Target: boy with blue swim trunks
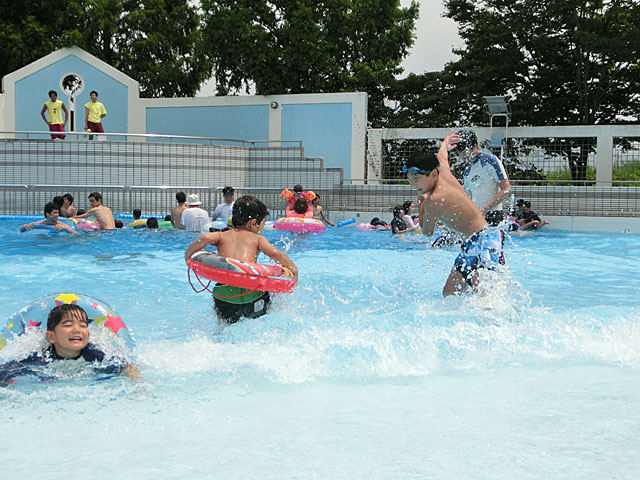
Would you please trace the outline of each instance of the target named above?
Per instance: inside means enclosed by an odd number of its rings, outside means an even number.
[[[462,293],[470,286],[476,291],[478,283],[478,270],[482,268],[493,270],[502,262],[502,245],[500,229],[493,227],[489,227],[484,217],[465,192],[463,188],[451,172],[448,159],[448,152],[456,147],[461,138],[459,134],[449,134],[444,140],[437,155],[424,150],[414,152],[403,167],[410,183],[418,191],[421,214],[423,235],[432,236],[438,219],[442,221],[446,226],[461,233],[467,239],[462,246],[462,252],[457,258],[442,291],[445,296]]]

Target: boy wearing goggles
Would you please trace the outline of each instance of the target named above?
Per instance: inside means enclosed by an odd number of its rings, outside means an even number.
[[[411,185],[415,188],[419,196],[421,224],[423,235],[432,236],[436,223],[439,218],[446,226],[459,232],[467,239],[462,246],[462,252],[457,258],[443,289],[444,296],[462,293],[470,286],[477,292],[478,278],[478,269],[483,268],[494,270],[502,261],[502,242],[500,229],[489,227],[482,214],[467,195],[463,188],[451,172],[448,159],[448,152],[457,146],[461,138],[459,134],[449,134],[443,141],[437,156],[430,152],[423,150],[414,151],[403,168]]]

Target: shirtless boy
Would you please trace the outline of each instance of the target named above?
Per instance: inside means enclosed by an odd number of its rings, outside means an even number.
[[[331,226],[335,226],[335,224],[329,220],[325,213],[323,208],[320,204],[320,198],[317,194],[316,196],[312,201],[311,205],[313,210],[313,218],[315,219],[322,220],[326,223]]]
[[[422,230],[424,235],[432,236],[439,218],[446,226],[459,232],[468,239],[462,244],[462,252],[456,259],[442,292],[446,296],[464,292],[469,284],[476,292],[478,283],[478,269],[483,268],[494,270],[498,264],[503,263],[501,230],[494,227],[489,227],[482,214],[465,193],[463,188],[451,172],[448,159],[448,151],[454,148],[460,140],[460,136],[456,134],[449,134],[442,143],[437,158],[433,153],[422,150],[413,153],[403,168],[411,185],[416,189],[421,199],[420,208],[425,210],[422,216]]]
[[[173,207],[171,211],[171,221],[175,229],[185,229],[181,222],[182,214],[187,208],[186,204],[186,194],[183,192],[177,192],[176,195],[177,206]]]
[[[70,233],[77,234],[78,232],[65,223],[59,221],[59,216],[60,212],[58,206],[52,202],[45,204],[44,211],[45,219],[39,221],[26,224],[18,228],[22,231],[29,230],[36,225],[41,224],[53,225],[53,229],[57,231],[66,231]]]
[[[293,277],[297,280],[298,273],[297,268],[286,254],[270,244],[268,240],[262,236],[268,211],[265,205],[253,196],[245,195],[234,202],[232,222],[234,228],[223,232],[203,233],[189,247],[185,253],[185,261],[189,260],[194,253],[204,249],[208,245],[215,245],[219,255],[250,263],[255,263],[260,252],[264,253],[283,267],[290,270]],[[270,301],[269,292],[253,291],[221,284],[217,284],[213,290],[215,309],[220,319],[232,324],[242,317],[255,318],[266,314]]]
[[[60,209],[60,214],[66,217],[71,217],[75,216],[77,212],[76,209],[72,204],[74,200],[72,194],[63,194],[63,205]]]
[[[93,192],[88,197],[91,208],[86,212],[75,217],[76,219],[85,218],[92,216],[95,217],[103,230],[111,230],[115,228],[115,223],[111,209],[103,205],[102,200],[102,195],[97,192]]]

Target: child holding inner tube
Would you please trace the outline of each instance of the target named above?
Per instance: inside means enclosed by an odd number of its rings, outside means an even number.
[[[53,230],[58,231],[66,231],[69,233],[77,234],[78,232],[59,220],[60,211],[58,206],[52,202],[50,202],[45,205],[44,210],[45,219],[20,226],[18,230],[22,231],[29,230],[35,226],[41,224],[48,225],[52,225]]]
[[[297,280],[298,272],[297,268],[287,255],[275,247],[262,235],[268,213],[267,207],[258,199],[249,195],[245,195],[236,200],[232,212],[232,224],[234,228],[221,232],[203,233],[189,247],[185,253],[185,261],[189,260],[193,254],[203,249],[208,245],[214,245],[219,255],[250,263],[256,263],[260,251],[291,272],[292,277]],[[266,314],[270,303],[270,297],[268,292],[231,286],[218,283],[213,289],[214,305],[216,312],[220,319],[230,323],[234,323],[243,317],[250,318],[256,318]]]
[[[37,352],[22,360],[9,362],[0,366],[0,387],[15,382],[14,377],[31,373],[33,368],[43,366],[57,360],[83,360],[90,363],[96,363],[95,369],[96,373],[105,374],[123,374],[135,379],[139,378],[139,372],[132,364],[122,365],[113,364],[101,365],[105,358],[105,353],[89,342],[89,321],[86,311],[78,305],[66,303],[55,307],[48,313],[46,338],[50,345],[43,353]]]

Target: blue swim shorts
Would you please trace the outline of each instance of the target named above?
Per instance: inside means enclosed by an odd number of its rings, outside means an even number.
[[[476,271],[482,268],[490,270],[495,270],[498,265],[504,264],[503,244],[504,240],[504,234],[502,230],[496,227],[486,226],[484,229],[476,233],[463,243],[461,247],[462,251],[455,260],[454,268],[461,273],[467,283],[472,287],[472,274]]]

